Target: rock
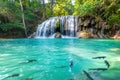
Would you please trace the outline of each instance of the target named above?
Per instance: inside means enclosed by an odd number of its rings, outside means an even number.
[[[120,35],[116,35],[112,38],[120,40]]]
[[[32,33],[28,38],[34,38],[36,34],[34,31],[33,35]]]
[[[81,31],[80,33],[79,31],[77,37],[80,38],[92,38],[92,37],[90,33],[91,32],[85,31]]]
[[[57,38],[61,38],[62,36],[60,32],[55,33],[55,36],[53,37]]]
[[[95,19],[92,19],[91,22],[92,25],[95,25]]]
[[[116,34],[117,35],[113,35],[115,36],[112,38],[120,40],[120,29]]]
[[[84,26],[88,27],[87,26],[89,25],[90,21],[90,20],[88,19],[84,21]]]

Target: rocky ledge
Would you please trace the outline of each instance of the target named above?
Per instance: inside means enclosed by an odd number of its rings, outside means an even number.
[[[92,36],[90,32],[86,31],[80,31],[79,33],[78,31],[77,37],[80,38],[92,38]]]
[[[117,35],[113,35],[115,36],[111,38],[116,39],[120,40],[120,30],[115,34]]]

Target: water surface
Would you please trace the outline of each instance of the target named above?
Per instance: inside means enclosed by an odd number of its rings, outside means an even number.
[[[118,80],[120,77],[120,42],[119,40],[103,39],[1,39],[0,42],[0,80],[23,80],[27,78],[31,78],[34,80],[68,80],[72,79],[79,80],[88,80],[87,76],[83,73],[83,70],[85,70],[96,80]],[[110,67],[108,70],[104,71],[91,71],[88,69],[93,68],[107,68],[106,63],[105,65],[104,60],[106,60],[110,63]],[[96,57],[99,56],[106,56],[106,58],[104,59],[93,59],[91,58]],[[69,67],[70,62],[71,58],[75,64],[71,67]],[[17,76],[12,76],[10,75],[15,75],[13,74],[20,74]]]

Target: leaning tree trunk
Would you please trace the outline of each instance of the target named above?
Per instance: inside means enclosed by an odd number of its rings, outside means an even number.
[[[25,32],[26,38],[27,36],[27,31],[26,27],[24,14],[23,9],[22,0],[19,0],[21,8],[22,14],[22,20]]]

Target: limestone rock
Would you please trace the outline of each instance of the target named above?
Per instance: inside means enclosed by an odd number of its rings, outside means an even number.
[[[116,35],[112,38],[120,40],[120,35]]]
[[[84,26],[88,26],[90,22],[90,20],[88,19],[84,21]]]
[[[55,36],[53,37],[57,38],[61,38],[62,36],[60,32],[55,33]]]
[[[112,38],[120,40],[120,29],[115,36]]]
[[[85,31],[81,31],[80,33],[79,31],[77,37],[80,38],[92,38],[92,37],[90,33],[91,32]]]

